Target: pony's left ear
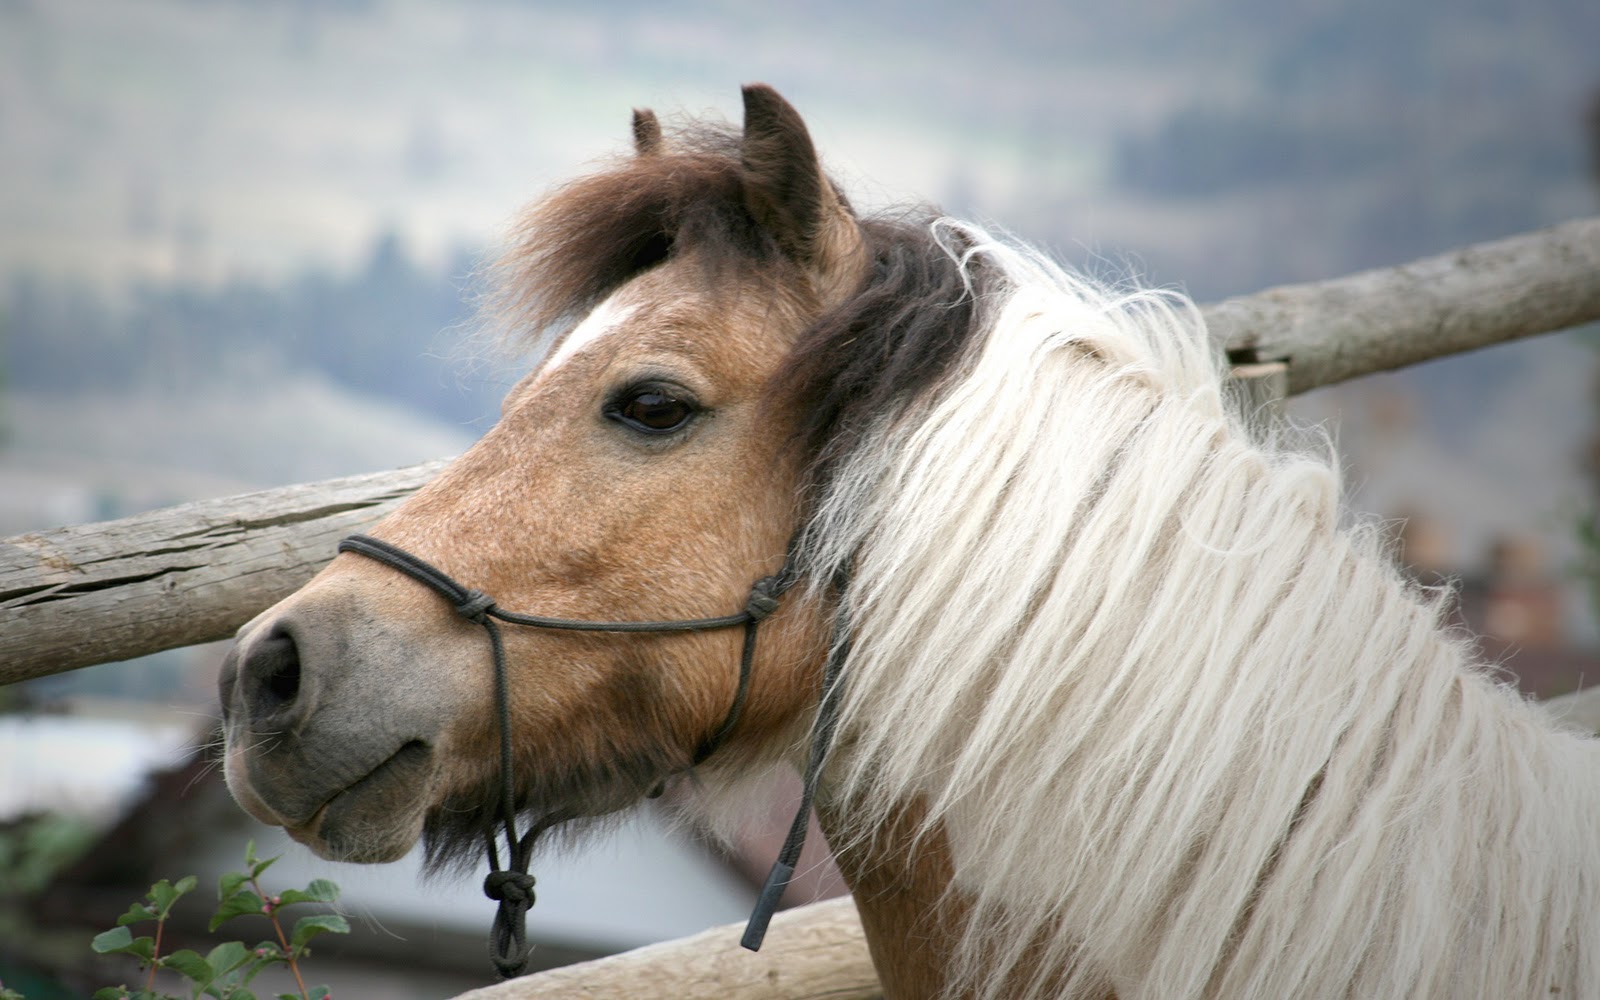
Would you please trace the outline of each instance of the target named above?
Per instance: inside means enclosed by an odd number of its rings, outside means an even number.
[[[864,277],[868,259],[860,229],[846,204],[824,174],[808,132],[798,112],[771,87],[757,83],[743,88],[744,126],[741,150],[745,204],[758,224],[768,231],[789,256],[812,272],[827,306],[842,300],[858,288]]]

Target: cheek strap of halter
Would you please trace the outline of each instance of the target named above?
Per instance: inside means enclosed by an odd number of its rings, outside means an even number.
[[[399,547],[368,535],[354,534],[339,541],[336,551],[359,554],[396,570],[444,596],[456,613],[487,630],[492,654],[500,759],[500,819],[508,850],[508,866],[502,869],[495,833],[486,836],[490,871],[484,882],[484,893],[499,904],[491,936],[491,958],[502,979],[515,978],[525,971],[528,957],[525,918],[535,901],[534,878],[528,871],[534,845],[540,833],[575,816],[560,810],[542,817],[520,837],[517,833],[508,672],[499,622],[530,627],[610,633],[696,632],[743,626],[745,630],[736,693],[726,717],[694,753],[691,766],[698,765],[719,748],[736,726],[744,707],[751,679],[758,624],[777,609],[782,594],[796,582],[792,552],[778,574],[756,581],[743,610],[727,616],[687,620],[606,622],[555,618],[504,611],[485,592],[465,587],[439,569]],[[802,848],[821,764],[836,721],[836,682],[844,657],[841,651],[845,629],[840,623],[825,673],[822,703],[814,725],[800,808],[744,934],[744,947],[758,949],[782,891],[790,879]]]

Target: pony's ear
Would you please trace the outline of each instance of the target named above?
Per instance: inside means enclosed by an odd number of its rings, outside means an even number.
[[[660,151],[662,144],[662,134],[660,125],[654,112],[648,109],[637,109],[633,111],[632,125],[633,139],[636,152],[640,157],[653,155]]]
[[[789,256],[812,271],[827,305],[853,293],[864,277],[867,261],[860,229],[849,209],[823,172],[809,134],[798,112],[771,87],[757,84],[743,87],[744,127],[741,150],[745,204],[758,224],[768,231]]]

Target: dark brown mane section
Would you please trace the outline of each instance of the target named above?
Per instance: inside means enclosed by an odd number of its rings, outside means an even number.
[[[835,467],[877,420],[901,407],[924,390],[940,383],[982,328],[981,308],[987,277],[981,268],[969,265],[965,274],[951,253],[963,250],[960,230],[946,230],[950,247],[941,246],[934,233],[935,212],[922,211],[860,221],[873,270],[860,292],[824,315],[804,333],[775,377],[776,397],[798,404],[798,438],[811,457],[812,487],[823,486]]]
[[[499,293],[490,304],[509,328],[540,334],[564,331],[631,278],[677,254],[692,250],[716,279],[718,269],[732,266],[781,264],[782,255],[774,240],[757,226],[744,204],[738,134],[723,127],[701,125],[673,136],[668,149],[627,159],[607,170],[568,183],[534,209],[515,232],[513,246],[497,263]]]

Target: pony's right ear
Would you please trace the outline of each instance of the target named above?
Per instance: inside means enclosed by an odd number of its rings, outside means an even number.
[[[632,123],[633,138],[636,154],[642,157],[653,155],[660,151],[663,142],[660,124],[654,112],[648,109],[634,109]]]
[[[836,303],[856,291],[865,275],[868,261],[862,234],[851,211],[823,172],[808,131],[798,112],[771,87],[758,84],[743,87],[744,119],[741,155],[745,203],[755,221],[767,231],[791,258],[812,272],[825,305]]]

